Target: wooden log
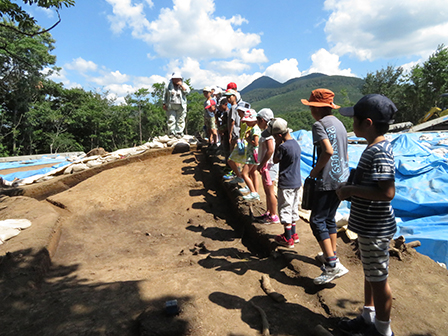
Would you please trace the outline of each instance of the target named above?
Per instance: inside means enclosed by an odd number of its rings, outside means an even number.
[[[419,241],[415,241],[405,244],[406,248],[413,248],[421,246],[421,242]]]
[[[263,274],[261,280],[261,286],[265,293],[275,301],[281,303],[286,302],[286,298],[281,294],[275,291],[272,286],[269,278],[267,275]]]

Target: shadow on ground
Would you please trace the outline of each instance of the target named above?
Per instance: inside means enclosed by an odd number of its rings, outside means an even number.
[[[0,262],[0,312],[3,324],[1,334],[5,336],[48,335],[180,335],[190,334],[190,322],[182,317],[182,313],[178,316],[170,316],[165,313],[165,301],[174,299],[170,297],[161,297],[154,300],[146,301],[141,299],[138,281],[132,281],[105,283],[87,283],[86,279],[78,278],[74,274],[80,265],[75,264],[68,266],[53,265],[43,278],[36,272],[33,252],[29,250],[24,250],[5,256]],[[187,304],[191,298],[187,297],[176,297],[181,307]]]

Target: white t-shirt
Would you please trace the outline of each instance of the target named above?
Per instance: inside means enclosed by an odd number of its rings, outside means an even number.
[[[273,142],[274,140],[274,148],[275,146],[275,140],[273,136],[270,136],[266,138],[262,136],[261,135],[259,140],[258,157],[260,163],[264,156],[267,151],[268,150],[266,141],[272,139]],[[273,153],[267,162],[269,164],[273,164]]]

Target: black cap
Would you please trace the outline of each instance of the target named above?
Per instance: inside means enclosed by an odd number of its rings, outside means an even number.
[[[393,118],[397,110],[396,106],[390,99],[383,95],[379,94],[369,94],[364,96],[352,107],[345,107],[340,109],[339,111],[341,115],[351,117],[356,116],[362,118],[370,118],[374,123],[378,123],[393,124],[394,122]]]

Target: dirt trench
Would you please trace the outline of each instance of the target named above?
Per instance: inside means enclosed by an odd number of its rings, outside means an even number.
[[[62,216],[62,235],[50,268],[42,282],[25,281],[16,287],[8,286],[9,295],[3,299],[1,312],[2,335],[259,335],[262,325],[259,311],[252,306],[251,301],[266,311],[272,335],[309,335],[317,322],[327,325],[331,324],[315,295],[309,295],[295,285],[296,275],[282,258],[265,257],[252,239],[252,252],[241,242],[249,237],[219,179],[210,172],[210,166],[200,151],[159,157],[155,160],[146,160],[104,171],[61,193],[49,197],[47,201],[59,205],[58,211]],[[276,303],[264,293],[260,286],[261,275],[268,275],[274,288],[285,295],[287,303]],[[176,299],[182,312],[175,316],[166,316],[165,302]]]
[[[25,196],[0,198],[0,218],[28,218],[34,225],[0,247],[0,335],[255,335],[259,335],[262,328],[260,312],[253,303],[266,314],[270,335],[301,336],[315,335],[315,326],[321,325],[335,336],[341,335],[336,326],[340,316],[354,317],[362,306],[363,276],[361,264],[351,245],[338,238],[338,256],[350,271],[347,275],[325,286],[315,286],[312,281],[320,273],[319,264],[314,258],[319,249],[307,222],[300,221],[297,226],[301,242],[293,249],[271,250],[273,237],[282,231],[281,225],[262,226],[251,223],[249,211],[261,211],[263,203],[245,204],[236,188],[221,181],[222,158],[195,150],[187,153],[171,155],[168,151],[153,152],[102,168],[55,179],[25,190]],[[391,257],[390,280],[393,295],[392,324],[396,336],[448,336],[448,272],[427,257],[411,250],[400,260]],[[275,302],[261,289],[260,279],[267,276],[273,288],[284,296],[285,302]],[[165,315],[165,302],[176,299],[181,313],[173,316]]]

